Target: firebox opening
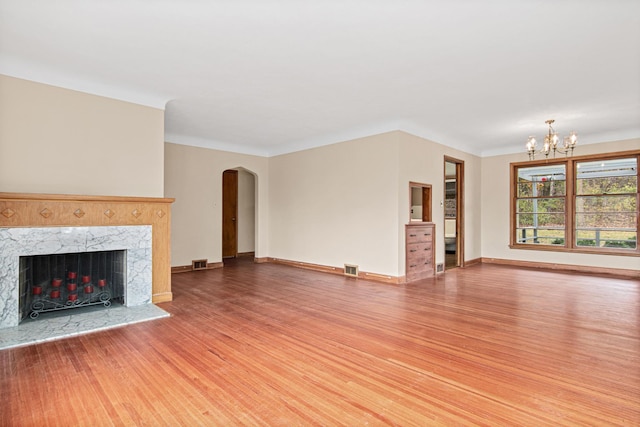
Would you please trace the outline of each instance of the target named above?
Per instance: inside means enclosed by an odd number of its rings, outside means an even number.
[[[28,318],[37,319],[41,314],[76,308],[98,305],[107,307],[114,303],[124,304],[124,292],[126,280],[126,250],[25,256],[19,257],[19,312],[21,321]]]

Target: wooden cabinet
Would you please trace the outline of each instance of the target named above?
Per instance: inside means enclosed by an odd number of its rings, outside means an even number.
[[[406,281],[410,282],[433,276],[435,267],[434,251],[435,233],[435,225],[432,223],[422,223],[408,224],[405,226],[406,232]]]

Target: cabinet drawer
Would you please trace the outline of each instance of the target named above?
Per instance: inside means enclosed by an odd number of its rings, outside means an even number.
[[[417,243],[407,244],[406,254],[407,258],[412,257],[416,257],[431,256],[432,246],[432,242],[421,242]]]
[[[432,227],[411,227],[407,230],[406,239],[406,243],[408,244],[422,242],[432,242]]]
[[[428,262],[422,259],[422,262],[418,262],[410,264],[407,264],[406,277],[407,281],[413,281],[433,276],[433,270],[431,262]]]
[[[430,257],[422,257],[414,259],[408,259],[406,267],[408,271],[411,270],[416,270],[420,271],[432,268],[432,262]]]

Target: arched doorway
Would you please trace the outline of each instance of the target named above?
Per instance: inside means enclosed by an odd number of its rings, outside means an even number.
[[[223,171],[222,187],[222,258],[234,258],[240,256],[253,256],[255,252],[256,230],[256,177],[252,172],[241,167]]]

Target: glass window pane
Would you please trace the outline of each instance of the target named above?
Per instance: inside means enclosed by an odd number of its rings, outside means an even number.
[[[609,213],[576,213],[576,229],[583,229],[587,228],[604,230],[609,229],[619,229],[623,230],[630,229],[635,230],[637,225],[636,221],[637,215],[634,213],[613,212]]]
[[[620,196],[613,195],[611,196],[608,195],[604,196],[576,196],[576,212],[630,212],[635,213],[637,210],[637,200],[635,195],[618,195]]]
[[[538,244],[564,246],[565,241],[565,236],[564,229],[545,229],[523,228],[519,228],[516,230],[517,236],[517,242],[524,244]]]
[[[565,216],[563,212],[559,214],[538,214],[533,216],[538,218],[537,219],[538,223],[537,224],[538,227],[556,227],[554,228],[560,227],[564,228],[565,224]],[[534,219],[534,227],[535,225],[535,218]]]
[[[520,228],[529,227],[533,227],[534,221],[533,217],[534,215],[530,213],[521,213],[516,215],[516,219],[517,227]]]
[[[538,199],[519,199],[517,205],[517,212],[520,213],[524,212],[543,213],[564,213],[565,209],[565,198],[542,198]]]
[[[518,197],[537,197],[564,196],[566,192],[565,187],[565,182],[566,178],[565,171],[565,164],[558,165],[542,166],[526,168],[518,168]]]
[[[576,237],[576,245],[580,247],[593,247],[606,248],[629,249],[633,250],[637,248],[637,233],[634,231],[605,231],[594,229],[588,230],[578,230]]]
[[[635,194],[637,191],[637,158],[629,158],[627,159],[619,159],[585,162],[578,162],[576,166],[576,195],[602,194]]]

